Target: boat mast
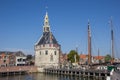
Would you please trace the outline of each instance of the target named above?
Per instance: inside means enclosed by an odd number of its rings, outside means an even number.
[[[100,52],[98,47],[98,62],[100,65]]]
[[[91,61],[92,63],[91,58],[91,34],[89,20],[88,22],[88,65],[91,65]]]
[[[112,62],[110,63],[114,63],[114,34],[113,29],[112,18],[110,22],[111,30],[111,48],[112,52],[111,50],[112,58]]]

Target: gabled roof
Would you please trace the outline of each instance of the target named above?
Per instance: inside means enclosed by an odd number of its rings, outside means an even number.
[[[41,38],[37,43],[36,45],[47,44],[58,44],[58,43],[54,36],[51,32],[43,32],[43,34]]]

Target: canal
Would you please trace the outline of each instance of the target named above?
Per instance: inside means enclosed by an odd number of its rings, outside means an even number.
[[[103,78],[94,79],[96,78],[90,77],[79,77],[75,76],[61,75],[50,74],[40,73],[32,73],[32,74],[18,75],[8,76],[0,77],[0,80],[107,80]]]

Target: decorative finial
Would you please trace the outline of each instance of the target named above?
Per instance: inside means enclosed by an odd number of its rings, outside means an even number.
[[[47,13],[48,10],[48,6],[45,7]]]

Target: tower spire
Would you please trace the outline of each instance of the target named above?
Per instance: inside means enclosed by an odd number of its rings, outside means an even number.
[[[50,32],[50,28],[49,21],[48,12],[46,10],[46,14],[44,20],[43,32]]]

